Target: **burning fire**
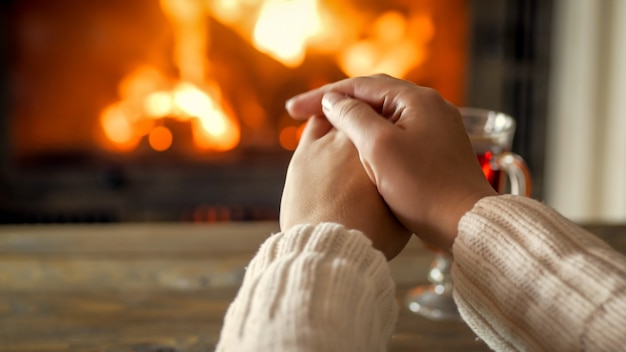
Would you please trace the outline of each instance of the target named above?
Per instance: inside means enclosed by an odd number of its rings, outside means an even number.
[[[404,77],[409,71],[422,63],[426,56],[426,44],[431,40],[434,33],[434,26],[429,16],[418,16],[410,19],[395,11],[390,11],[379,16],[372,25],[370,35],[366,38],[355,42],[342,51],[339,59],[339,63],[343,71],[351,77],[383,72],[396,77]]]
[[[201,1],[193,0],[161,0],[161,7],[174,26],[175,38],[174,60],[180,73],[180,80],[172,84],[156,68],[142,67],[127,77],[120,85],[121,101],[115,103],[104,110],[101,115],[101,123],[106,136],[113,142],[118,149],[133,150],[145,135],[150,145],[155,151],[165,151],[172,145],[174,137],[170,129],[163,124],[168,119],[190,122],[194,144],[199,150],[226,151],[233,149],[239,144],[240,131],[237,119],[225,109],[219,85],[206,78],[208,62],[204,55],[207,44],[207,21]],[[173,87],[165,89],[168,85]]]
[[[260,50],[270,54],[289,67],[298,67],[304,60],[307,40],[312,37],[321,30],[321,21],[319,17],[316,0],[269,0],[262,8],[254,30],[254,44]]]
[[[215,86],[203,90],[188,82],[181,82],[169,90],[159,89],[165,79],[154,68],[142,67],[122,82],[120,90],[125,99],[106,108],[101,115],[101,123],[107,137],[121,150],[131,150],[137,147],[143,137],[148,136],[149,145],[156,151],[167,151],[173,142],[172,132],[163,124],[168,118],[180,121],[189,121],[192,127],[193,139],[197,147],[204,150],[225,151],[235,148],[239,142],[240,136],[237,121],[215,102],[220,98],[219,89]]]
[[[337,66],[348,76],[364,75],[382,72],[401,77],[426,61],[428,42],[433,38],[435,29],[431,18],[427,15],[389,11],[374,17],[364,15],[357,10],[310,0],[160,0],[160,5],[173,27],[175,43],[173,61],[178,71],[178,77],[172,78],[156,67],[142,66],[130,73],[119,85],[120,100],[107,107],[101,112],[100,121],[104,134],[116,150],[130,151],[138,147],[142,140],[146,140],[153,150],[167,151],[181,136],[170,129],[169,121],[188,123],[191,127],[191,139],[198,150],[221,152],[234,149],[239,145],[241,137],[240,121],[231,111],[219,85],[211,77],[212,67],[207,54],[210,41],[209,30],[209,16],[230,28],[260,52],[264,53],[290,69],[300,67],[310,51],[333,57]],[[303,126],[286,126],[277,136],[282,147],[291,151],[297,144]]]

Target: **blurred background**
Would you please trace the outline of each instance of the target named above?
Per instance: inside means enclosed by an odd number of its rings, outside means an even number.
[[[294,94],[346,77],[382,72],[439,90],[445,98],[458,105],[493,109],[511,114],[519,121],[513,149],[527,161],[533,175],[533,195],[578,221],[626,221],[626,100],[621,97],[626,90],[626,1],[614,0],[442,0],[342,0],[105,0],[0,0],[0,223],[59,223],[163,221],[206,222],[276,220],[286,166],[303,126],[286,115],[283,102]]]

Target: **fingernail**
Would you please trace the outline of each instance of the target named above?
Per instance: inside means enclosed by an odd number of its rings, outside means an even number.
[[[294,99],[293,97],[289,99],[285,102],[285,108],[288,112],[293,104],[294,100]]]
[[[326,113],[330,112],[335,104],[346,97],[344,95],[334,92],[327,92],[329,93],[325,93],[323,97],[321,102],[323,111]]]

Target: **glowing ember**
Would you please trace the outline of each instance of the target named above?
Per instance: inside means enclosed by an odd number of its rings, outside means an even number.
[[[169,149],[172,144],[173,138],[171,131],[166,127],[162,126],[158,126],[151,131],[149,135],[149,143],[152,148],[157,151],[161,152]]]
[[[127,150],[134,149],[138,143],[138,140],[133,132],[133,127],[127,114],[126,111],[117,104],[110,106],[102,112],[100,119],[105,135],[113,142],[114,142],[117,148],[123,150]]]

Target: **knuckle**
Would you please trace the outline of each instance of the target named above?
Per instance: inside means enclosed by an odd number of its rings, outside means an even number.
[[[445,101],[441,95],[438,91],[432,88],[425,87],[423,93],[424,99],[429,102],[439,105],[444,105]]]
[[[349,119],[356,118],[362,111],[362,104],[358,101],[354,99],[345,99],[336,105],[337,116],[341,119]]]
[[[442,103],[445,101],[444,100],[440,93],[436,90],[432,88],[426,87],[422,87],[422,93],[423,99],[437,103]]]

